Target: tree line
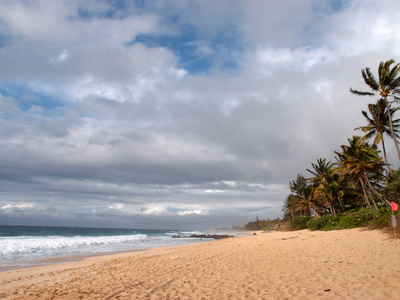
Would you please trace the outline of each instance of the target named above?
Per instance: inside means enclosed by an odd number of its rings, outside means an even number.
[[[368,111],[361,111],[366,120],[366,124],[354,129],[358,131],[362,131],[363,135],[355,135],[348,139],[348,144],[340,146],[340,151],[335,151],[335,162],[328,161],[324,158],[320,158],[307,169],[308,177],[298,174],[296,179],[289,182],[290,194],[286,197],[282,210],[284,214],[284,220],[290,220],[302,216],[313,216],[318,217],[326,215],[335,216],[351,209],[367,207],[372,211],[382,207],[390,208],[391,202],[399,203],[400,187],[400,169],[393,170],[388,160],[385,143],[389,138],[394,144],[400,162],[399,136],[400,128],[400,119],[396,119],[395,114],[400,108],[400,64],[391,59],[379,64],[377,78],[371,71],[369,67],[361,70],[361,74],[369,91],[361,91],[350,88],[350,92],[356,95],[363,96],[377,97],[376,102],[368,105]]]

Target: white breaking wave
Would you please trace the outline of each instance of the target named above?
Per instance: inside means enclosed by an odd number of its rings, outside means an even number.
[[[44,259],[50,257],[76,255],[88,253],[104,252],[124,250],[147,248],[142,243],[148,242],[148,236],[144,234],[138,234],[136,235],[106,236],[91,237],[91,236],[82,237],[84,236],[67,237],[57,236],[42,236],[34,237],[30,236],[14,237],[0,237],[0,265],[10,265],[17,264],[31,260]]]
[[[0,238],[0,255],[5,255],[25,253],[35,253],[41,251],[56,251],[62,249],[78,249],[83,247],[101,245],[105,245],[118,244],[146,239],[148,235],[140,234],[141,235],[121,236],[110,236],[88,237],[79,236],[73,237],[50,236],[42,237],[4,237]]]
[[[158,247],[179,245],[200,242],[196,239],[175,239],[171,238],[172,232],[170,234],[156,235],[155,236],[143,234],[108,236],[75,236],[71,237],[61,236],[29,236],[7,237],[0,237],[0,269],[3,267],[15,267],[49,263],[47,259],[72,257],[83,255],[92,255],[96,253],[104,253],[118,251],[143,250]],[[177,234],[183,234],[178,231]]]

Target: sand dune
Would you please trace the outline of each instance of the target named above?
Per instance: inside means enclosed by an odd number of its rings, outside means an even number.
[[[302,231],[265,233],[178,247],[154,249],[147,251],[92,258],[80,262],[66,263],[43,267],[0,272],[1,284],[0,298],[11,299],[204,299],[400,299],[400,246],[396,248],[394,240],[382,232],[359,229],[341,231],[321,232]]]

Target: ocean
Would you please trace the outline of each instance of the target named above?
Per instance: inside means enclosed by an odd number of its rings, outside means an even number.
[[[151,248],[180,245],[209,241],[210,239],[187,238],[193,234],[204,234],[204,232],[194,231],[158,230],[122,229],[98,228],[60,227],[26,226],[6,226],[0,225],[0,270],[4,269],[28,267],[38,265],[43,265],[48,264],[57,260],[62,261],[77,259],[80,257],[112,253],[112,252],[146,250]],[[178,235],[184,238],[172,238],[173,235]]]

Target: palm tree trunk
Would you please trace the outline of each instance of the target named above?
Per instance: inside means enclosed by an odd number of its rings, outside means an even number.
[[[333,205],[331,201],[330,206],[330,208],[334,216],[336,217],[337,215]]]
[[[381,199],[381,195],[375,191],[375,190],[372,186],[371,182],[370,182],[368,177],[364,170],[362,174],[363,174],[364,179],[367,184],[368,185],[371,196],[371,199],[374,205],[375,209],[378,209],[378,207],[374,198],[372,194],[374,193],[375,194],[379,195]]]
[[[390,167],[388,162],[386,152],[385,145],[383,137],[382,138],[382,144],[384,159],[388,169],[388,174],[393,175],[393,172]]]
[[[373,194],[375,194],[378,198],[382,200],[387,207],[391,207],[391,206],[390,202],[386,199],[378,192],[373,188],[371,182],[368,180],[367,182],[369,186],[369,187]]]
[[[390,111],[390,107],[389,103],[387,99],[387,98],[386,94],[383,98],[386,104],[388,117],[389,118],[389,122],[391,130],[391,135],[394,142],[395,146],[398,156],[398,157],[400,161],[400,151],[398,143],[396,138],[394,129],[393,125]]]
[[[368,195],[369,193],[370,197],[370,198],[373,204],[375,209],[378,210],[378,207],[376,202],[371,191],[371,190],[368,189],[367,192]]]
[[[340,205],[341,211],[344,212],[344,211],[343,202],[342,204],[343,199],[342,198],[338,198],[338,201]]]
[[[320,216],[318,212],[317,211],[316,207],[314,206],[315,207],[310,207],[310,208],[312,211],[315,217],[319,218]]]
[[[363,192],[364,196],[365,199],[370,209],[372,210],[372,208],[367,194],[365,188],[364,184],[361,178],[359,180],[362,187]]]

